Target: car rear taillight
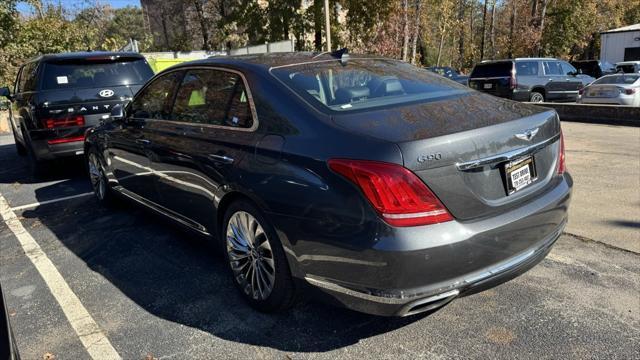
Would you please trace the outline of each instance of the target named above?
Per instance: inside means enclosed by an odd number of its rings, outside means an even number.
[[[564,139],[562,131],[560,133],[560,146],[558,155],[557,170],[557,174],[560,175],[564,174],[565,170],[566,170],[565,157],[565,148]]]
[[[78,136],[74,137],[62,138],[49,140],[46,142],[50,145],[60,144],[64,143],[77,142],[84,141],[85,137],[83,136]]]
[[[584,88],[580,88],[578,91],[579,96],[580,95],[583,95],[584,93]]]
[[[51,118],[43,119],[42,122],[45,127],[49,129],[57,128],[61,127],[84,126],[85,122],[84,116],[80,115],[68,117],[62,118]]]
[[[636,89],[632,89],[626,88],[628,89],[624,89],[624,93],[627,95],[633,95],[636,91]]]
[[[328,161],[329,168],[350,180],[360,188],[365,196],[385,222],[393,226],[404,227],[434,224],[453,220],[453,218],[444,206],[424,183],[412,172],[400,165],[382,162],[360,160],[338,159],[332,159]]]

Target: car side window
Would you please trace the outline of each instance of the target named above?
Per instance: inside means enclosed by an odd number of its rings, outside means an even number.
[[[176,71],[161,76],[156,79],[143,90],[133,101],[129,110],[130,115],[135,118],[148,119],[167,120],[169,117],[171,106],[176,87],[181,78],[182,72]]]
[[[36,62],[31,62],[33,63],[26,64],[23,69],[21,76],[21,81],[20,88],[21,92],[35,91],[36,86],[37,72],[38,67]]]
[[[14,86],[14,94],[20,93],[22,90],[22,75],[24,68],[24,66],[23,66],[21,67],[20,67]]]
[[[519,61],[517,62],[516,63],[516,71],[518,75],[525,76],[534,76],[538,75],[538,62],[534,61]]]
[[[577,74],[577,72],[575,68],[571,65],[570,64],[565,62],[561,62],[561,66],[563,74],[566,75],[572,75]]]
[[[184,77],[176,95],[176,98],[171,117],[174,121],[244,128],[250,128],[253,124],[249,103],[249,98],[242,79],[240,75],[220,70],[198,69],[188,71]]]
[[[545,75],[563,75],[563,73],[560,62],[556,61],[545,61],[543,63]]]

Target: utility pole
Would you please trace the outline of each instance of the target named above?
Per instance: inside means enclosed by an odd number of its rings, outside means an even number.
[[[330,23],[330,17],[329,0],[325,0],[324,3],[325,17],[326,37],[327,51],[331,51],[331,44]]]

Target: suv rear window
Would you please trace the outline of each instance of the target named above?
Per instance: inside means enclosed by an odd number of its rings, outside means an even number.
[[[105,87],[124,85],[140,84],[144,83],[153,76],[153,72],[144,59],[136,59],[96,60],[87,60],[83,59],[70,61],[44,63],[44,80],[42,86],[43,90],[55,89]]]
[[[505,62],[500,62],[482,63],[476,65],[471,73],[470,78],[477,78],[500,77],[510,77],[513,66],[513,62],[507,61]]]
[[[272,74],[287,85],[293,91],[320,109],[338,111],[347,111],[436,99],[442,97],[471,92],[468,88],[429,71],[399,61],[383,59],[351,59],[343,66],[339,60],[311,62],[304,64],[278,67],[271,70]]]

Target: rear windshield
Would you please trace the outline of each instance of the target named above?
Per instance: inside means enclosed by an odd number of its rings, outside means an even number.
[[[632,84],[636,82],[640,78],[640,74],[636,75],[616,75],[603,77],[593,82],[593,84],[618,84],[616,85]]]
[[[52,89],[106,87],[124,85],[143,84],[154,75],[152,70],[144,59],[139,59],[129,60],[119,59],[115,61],[111,60],[100,60],[94,61],[80,60],[46,63],[43,70],[44,77],[42,88],[43,90]]]
[[[345,111],[408,103],[412,102],[430,100],[470,92],[468,88],[429,71],[396,60],[378,59],[351,59],[344,66],[338,61],[327,61],[280,67],[271,70],[272,74],[287,85],[292,90],[319,108],[337,111]]]
[[[619,65],[616,67],[618,71],[621,71],[625,73],[634,73],[636,72],[636,68],[635,65],[629,64],[631,65]]]
[[[508,62],[501,62],[485,63],[477,64],[474,68],[470,76],[472,78],[497,77],[510,77],[513,66],[512,62],[506,61]]]

